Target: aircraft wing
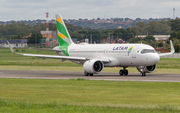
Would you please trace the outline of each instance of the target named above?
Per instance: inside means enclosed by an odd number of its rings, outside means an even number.
[[[38,48],[33,48],[31,49],[43,50],[50,51],[54,51],[55,52],[56,51],[61,52],[63,51],[59,49],[59,50],[54,49],[50,49]]]
[[[19,55],[27,56],[38,57],[42,58],[43,59],[47,58],[58,59],[69,60],[84,61],[84,62],[88,60],[92,60],[85,57],[79,57],[65,56],[51,55],[45,55],[35,54],[31,54],[17,53],[15,52],[8,41],[7,42],[8,44],[12,53]],[[102,59],[98,59],[105,63],[109,63],[110,61],[108,58],[104,59],[106,58]]]
[[[158,55],[160,56],[165,56],[173,54],[175,52],[174,47],[171,40],[170,39],[171,51],[172,52],[166,53],[162,53]]]

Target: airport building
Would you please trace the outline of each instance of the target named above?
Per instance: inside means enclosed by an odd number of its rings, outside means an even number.
[[[49,34],[48,38],[54,40],[58,40],[57,31],[49,31],[48,36]],[[41,31],[41,33],[44,39],[46,37],[47,39],[47,31]]]
[[[57,31],[48,31],[48,36],[47,36],[47,31],[41,31],[41,34],[42,34],[43,38],[46,38],[46,40],[43,39],[41,40],[41,44],[45,44],[46,47],[53,47],[56,46],[60,44],[58,43],[58,35],[57,35]],[[48,38],[47,38],[48,37]]]
[[[170,35],[152,35],[155,39],[157,41],[167,41],[165,40],[169,39]],[[136,37],[139,37],[143,39],[144,38],[149,35],[139,35]]]
[[[11,45],[11,47],[16,48],[23,48],[28,47],[27,40],[28,39],[22,39],[24,40],[0,40],[0,47],[3,48],[9,48],[9,46],[7,42],[8,41],[9,41],[9,42]]]

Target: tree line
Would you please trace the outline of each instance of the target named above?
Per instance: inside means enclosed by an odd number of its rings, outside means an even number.
[[[156,48],[157,47],[164,47],[169,48],[169,40],[172,40],[174,45],[175,51],[176,52],[180,52],[180,18],[177,18],[173,20],[163,21],[165,20],[158,21],[160,22],[152,21],[146,24],[142,22],[135,23],[138,25],[136,27],[132,27],[129,29],[132,29],[136,31],[137,35],[147,35],[148,33],[148,36],[143,39],[139,38],[132,38],[128,41],[131,43],[140,43],[140,42],[148,44]],[[164,43],[155,41],[154,37],[151,35],[170,35],[170,38]]]
[[[116,40],[122,39],[124,41],[132,43],[137,43],[141,42],[149,44],[153,46],[154,47],[160,47],[165,46],[160,42],[155,42],[155,41],[151,35],[167,35],[170,34],[170,40],[174,40],[173,41],[177,52],[178,51],[180,50],[179,42],[180,44],[180,18],[176,18],[176,19],[167,21],[163,20],[156,22],[157,21],[152,21],[148,23],[141,22],[137,22],[135,26],[125,29],[102,29],[104,28],[96,29],[91,29],[90,27],[84,28],[80,26],[75,26],[72,24],[67,24],[66,22],[66,26],[72,38],[77,38],[78,41],[82,41],[86,38],[90,39],[91,36],[92,38],[92,42],[101,43],[103,39],[107,39],[107,37],[110,37]],[[40,24],[42,23],[35,24],[32,26],[23,22],[19,23],[14,22],[11,24],[5,25],[1,24],[0,27],[0,38],[3,39],[23,39],[23,37],[32,34],[28,39],[29,43],[35,43],[35,42],[34,38],[41,39],[43,38],[41,34],[40,35],[40,31],[46,30],[46,24]],[[56,25],[51,23],[49,25],[49,29],[53,31],[56,31]],[[135,37],[138,35],[144,35],[149,35],[151,36],[149,36],[142,40],[142,39]],[[150,41],[148,40],[151,39]],[[168,44],[168,39],[167,42]],[[37,40],[36,43],[38,42]]]

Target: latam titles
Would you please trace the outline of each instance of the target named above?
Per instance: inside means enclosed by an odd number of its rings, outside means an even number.
[[[128,47],[126,46],[117,46],[113,47],[113,50],[128,50]]]

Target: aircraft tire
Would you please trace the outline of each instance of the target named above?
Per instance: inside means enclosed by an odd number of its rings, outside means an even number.
[[[90,75],[85,71],[84,70],[84,75],[86,76]]]
[[[144,72],[142,72],[140,73],[141,77],[146,76],[146,73]]]
[[[119,75],[122,76],[123,76],[124,72],[122,69],[119,71]]]
[[[144,76],[146,76],[146,73],[144,71]]]
[[[90,73],[92,74],[88,74],[91,76],[93,76],[93,73]]]
[[[143,77],[143,72],[140,72],[141,77]]]
[[[128,74],[128,70],[124,70],[124,75],[127,76]]]

